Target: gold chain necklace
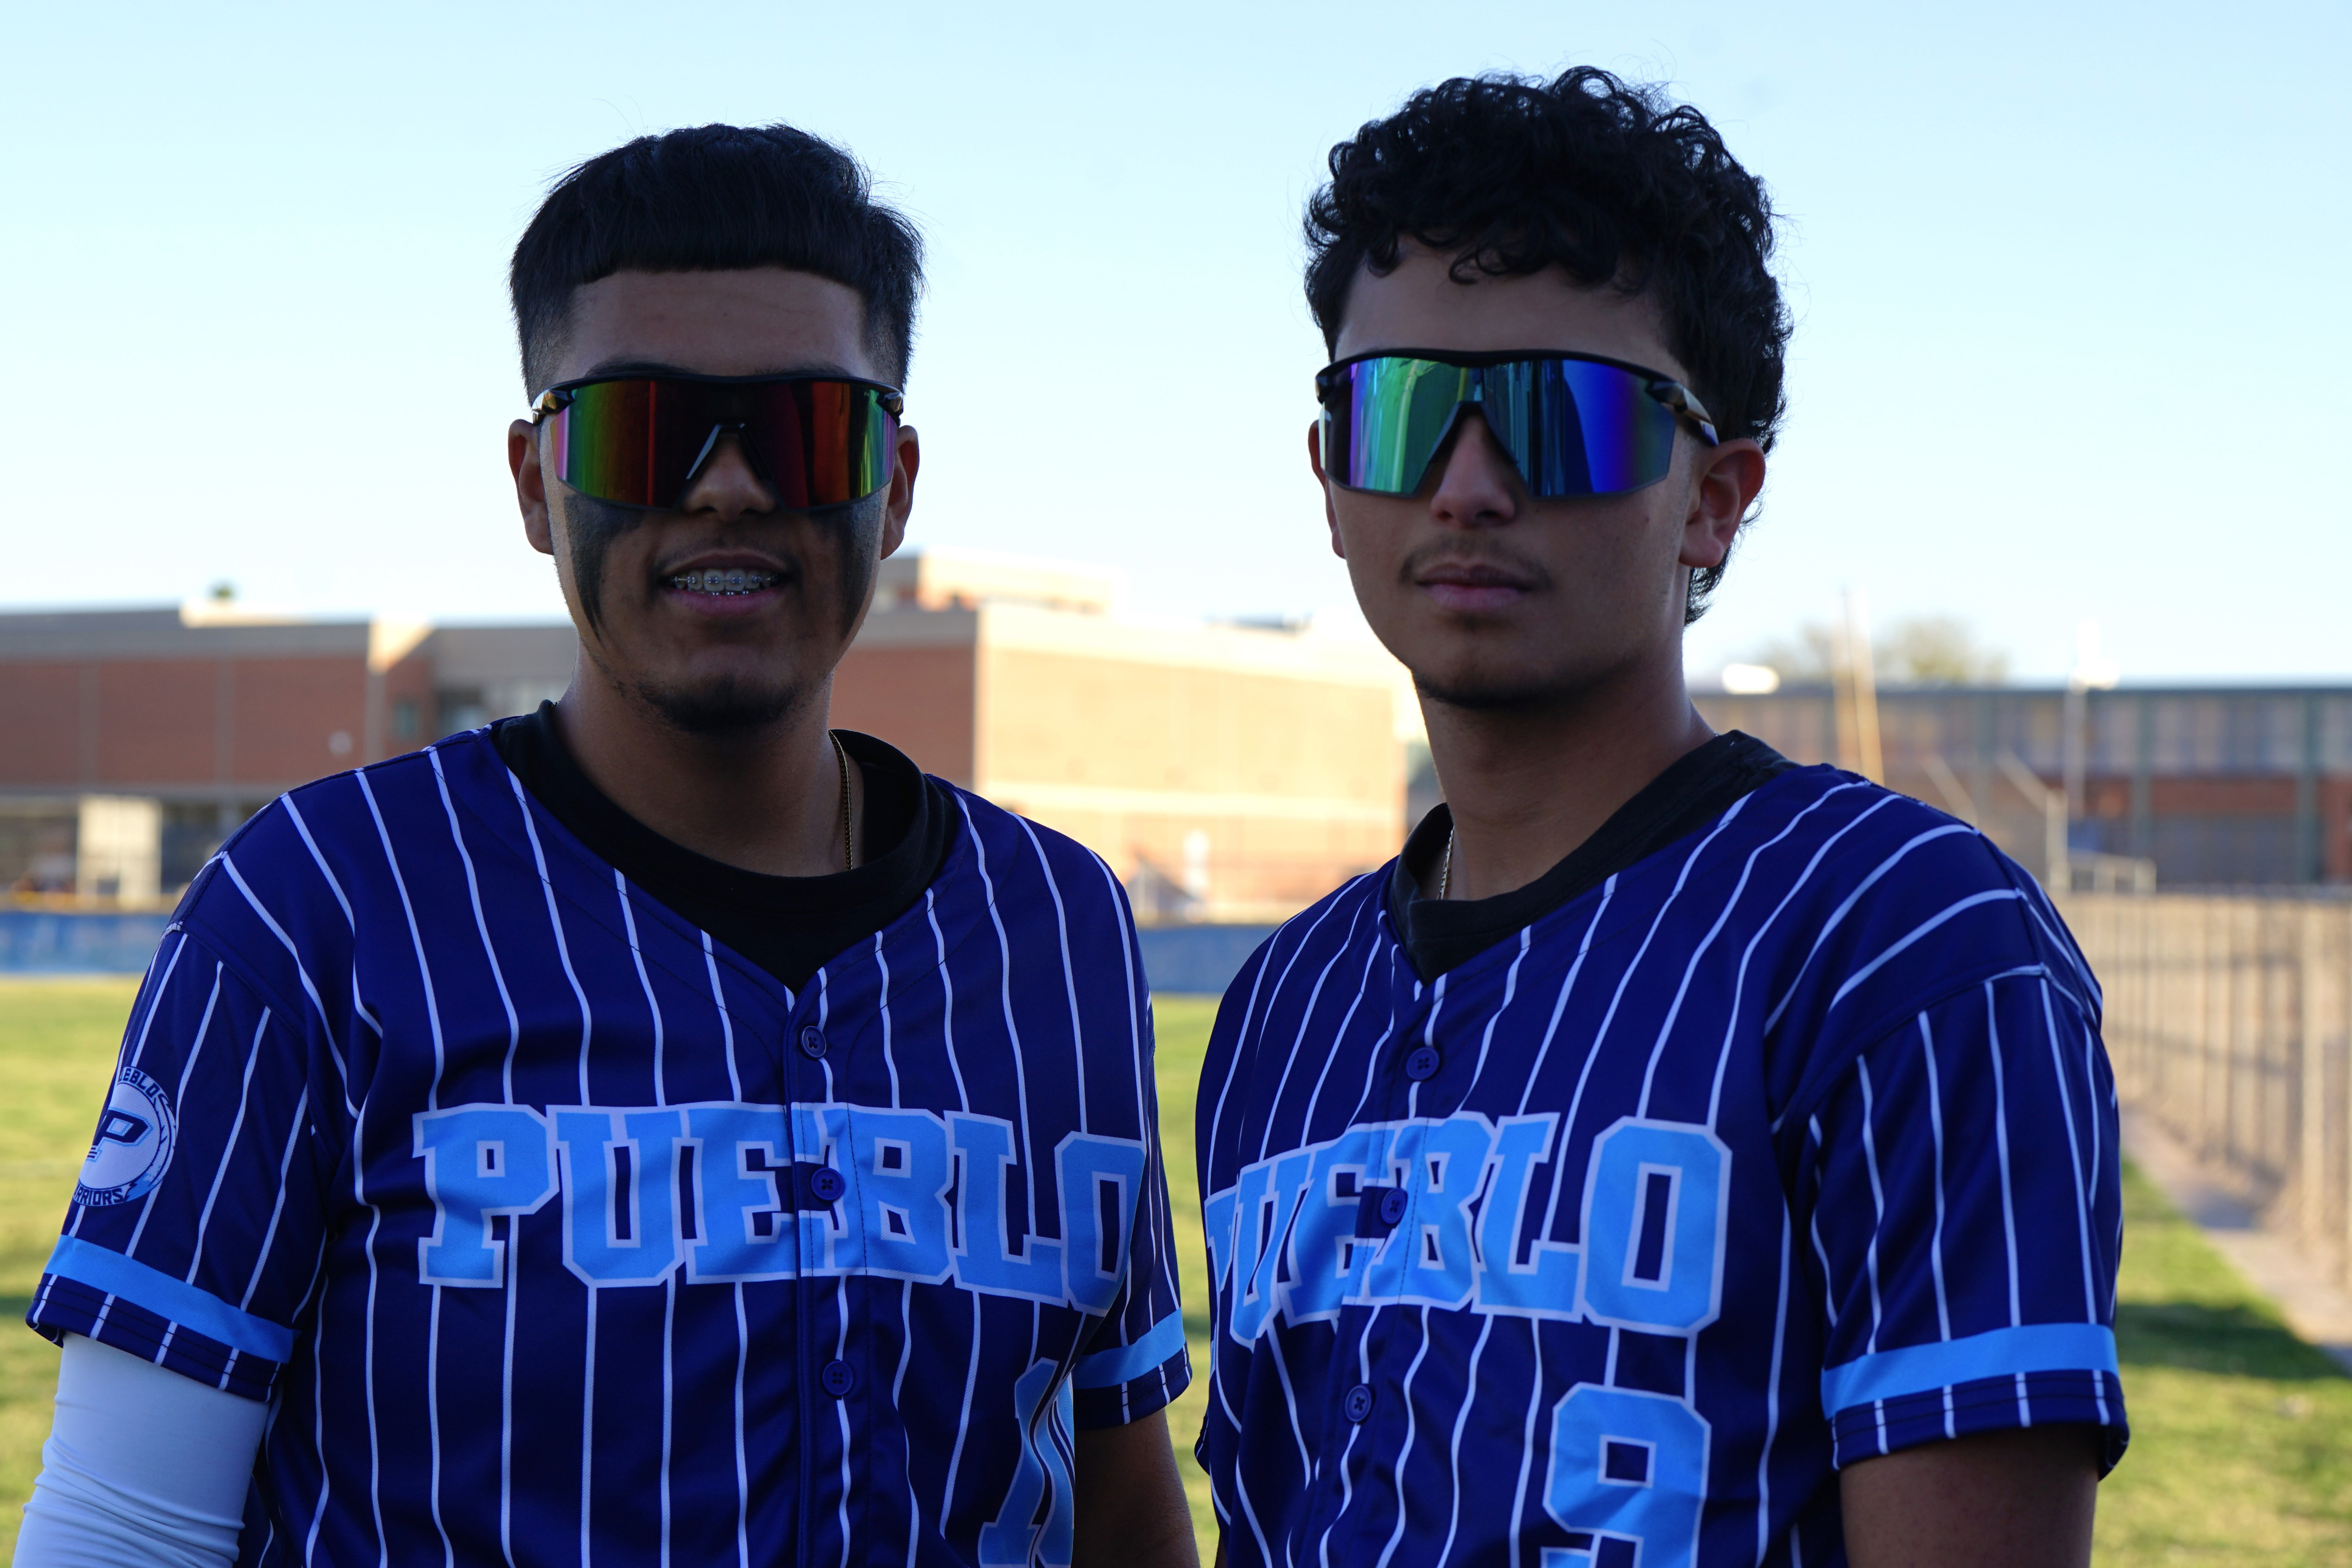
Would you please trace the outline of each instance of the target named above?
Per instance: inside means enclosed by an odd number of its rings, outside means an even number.
[[[828,731],[828,737],[835,752],[839,770],[844,841],[845,870],[855,869],[853,830],[851,819],[851,790],[848,761],[837,733]]]
[[[1441,872],[1439,899],[1442,902],[1447,899],[1450,883],[1450,866],[1454,845],[1455,829],[1449,826],[1449,833]]]

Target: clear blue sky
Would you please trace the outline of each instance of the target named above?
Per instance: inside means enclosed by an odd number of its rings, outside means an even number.
[[[1462,72],[1591,63],[1664,81],[1714,117],[1786,213],[1782,269],[1797,315],[1790,419],[1760,524],[1691,647],[1694,666],[1716,664],[1865,588],[1876,616],[1958,612],[2035,677],[2064,668],[2076,619],[2096,616],[2127,679],[2352,676],[2342,596],[2352,530],[2339,378],[2352,357],[2352,6],[1548,5],[804,5],[17,6],[1,116],[0,605],[173,600],[228,577],[257,605],[478,617],[559,615],[550,567],[521,543],[503,464],[503,425],[522,407],[501,280],[508,252],[548,182],[568,165],[640,132],[714,120],[787,120],[850,144],[928,233],[932,273],[908,397],[927,448],[913,539],[1118,564],[1142,610],[1185,615],[1312,609],[1346,597],[1301,453],[1321,349],[1299,297],[1297,215],[1329,144],[1419,85]]]

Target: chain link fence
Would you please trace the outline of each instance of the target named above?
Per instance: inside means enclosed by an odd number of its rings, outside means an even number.
[[[2269,1226],[2306,1245],[2339,1282],[2352,1286],[2352,903],[2342,900],[2255,896],[2075,894],[2060,900],[2105,992],[2104,1034],[2124,1103],[2160,1123],[2189,1146],[2214,1176],[2261,1212]]]

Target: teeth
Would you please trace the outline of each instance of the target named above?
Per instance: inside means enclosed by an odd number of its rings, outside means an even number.
[[[773,584],[778,580],[775,574],[756,569],[727,568],[710,568],[700,571],[674,574],[669,580],[671,586],[679,590],[721,595],[738,595],[758,592]]]

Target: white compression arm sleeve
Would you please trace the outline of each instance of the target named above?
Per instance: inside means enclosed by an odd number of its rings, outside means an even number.
[[[226,1568],[236,1558],[251,1475],[268,1413],[261,1403],[203,1385],[179,1373],[76,1334],[64,1340],[52,1433],[43,1448],[43,1468],[26,1511],[14,1558],[15,1568],[133,1568],[155,1563],[175,1568]]]

